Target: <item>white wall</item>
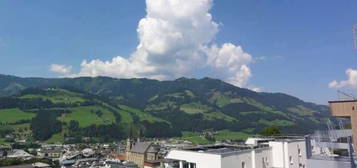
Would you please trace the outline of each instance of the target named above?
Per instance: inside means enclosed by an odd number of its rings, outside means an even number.
[[[201,152],[189,151],[177,150],[173,150],[171,151],[170,151],[166,157],[166,158],[171,159],[181,160],[185,160],[186,162],[195,163],[197,168],[224,168],[222,167],[221,166],[221,157],[220,155],[205,153]]]
[[[271,148],[272,146],[272,165],[273,167],[282,168],[300,168],[299,165],[301,163],[303,168],[304,164],[306,168],[306,148],[305,141],[272,141],[268,143]],[[299,148],[300,150],[300,154],[302,155],[299,155]],[[291,163],[290,160],[290,156],[291,158]]]
[[[255,152],[255,168],[268,168],[271,166],[272,162],[272,155],[271,148],[266,149],[266,148],[264,149],[256,149]],[[263,158],[264,160],[265,167],[264,167],[263,162]]]
[[[269,141],[269,147],[270,145],[273,156],[272,154],[272,167],[283,168],[284,166],[285,160],[284,162],[285,156],[285,152],[284,143],[280,142],[271,141],[270,143]]]
[[[222,168],[242,168],[242,162],[245,162],[245,168],[252,168],[252,162],[251,151],[245,151],[247,152],[242,152],[238,154],[224,157],[222,159]]]
[[[200,152],[179,150],[173,150],[169,152],[166,158],[187,161],[185,162],[196,163],[196,168],[242,168],[242,162],[246,163],[245,164],[245,168],[264,168],[263,159],[265,164],[266,164],[266,168],[272,167],[277,168],[301,168],[306,167],[306,146],[304,140],[297,141],[269,141],[269,148],[260,148],[252,150],[240,151],[236,153],[220,155]],[[302,167],[299,167],[301,162]],[[291,156],[291,162],[289,161]],[[300,150],[300,156],[299,153],[299,148]]]
[[[265,148],[263,149],[259,149],[243,151],[238,153],[234,155],[228,156],[224,156],[222,159],[222,168],[241,168],[242,166],[242,162],[245,162],[245,168],[264,168],[263,165],[263,161],[262,161],[264,158],[264,162],[268,162],[269,164],[272,162],[271,159],[271,153],[270,148]],[[269,166],[265,167],[268,168]]]
[[[290,168],[299,168],[299,164],[301,164],[303,168],[304,164],[306,168],[306,148],[305,141],[299,141],[297,142],[292,142],[286,143],[288,147],[288,154],[289,158],[291,155],[292,159],[292,163],[294,164],[290,164]],[[299,153],[299,148],[300,150],[300,156]]]
[[[263,163],[263,158],[265,163],[266,164],[270,164],[265,168],[267,168],[271,165],[272,161],[270,148],[266,148],[262,149],[259,149],[242,151],[228,155],[223,155],[223,156],[216,154],[212,154],[200,152],[191,151],[173,150],[169,152],[166,158],[187,161],[185,162],[196,163],[196,168],[242,168],[242,162],[246,163],[245,164],[245,168],[264,168]]]

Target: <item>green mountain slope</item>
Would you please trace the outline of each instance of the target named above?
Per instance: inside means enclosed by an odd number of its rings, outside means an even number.
[[[90,77],[49,79],[39,78],[21,78],[12,76],[0,75],[0,96],[9,102],[10,106],[4,106],[0,103],[0,116],[2,111],[17,110],[21,113],[27,113],[31,115],[19,115],[30,127],[34,119],[28,118],[36,117],[48,110],[56,111],[53,119],[61,124],[61,129],[49,132],[56,137],[67,137],[71,138],[75,135],[88,136],[96,133],[96,137],[103,137],[100,131],[105,129],[117,131],[118,135],[105,136],[106,139],[115,138],[122,138],[134,134],[151,137],[179,136],[182,131],[196,132],[209,129],[238,131],[248,134],[253,134],[259,132],[265,127],[272,125],[278,125],[284,133],[295,134],[307,133],[325,126],[325,121],[330,116],[326,106],[305,102],[295,97],[280,93],[259,93],[243,88],[239,88],[216,79],[205,78],[201,79],[190,79],[182,78],[172,81],[161,81],[145,79],[118,79],[106,77],[88,78]],[[71,132],[69,126],[78,129]],[[96,130],[99,132],[92,132],[87,130]],[[38,89],[25,89],[27,88],[40,88]],[[38,103],[35,107],[33,102]],[[15,101],[23,103],[12,103]]]
[[[93,141],[104,141],[124,138],[132,134],[138,136],[140,130],[142,130],[143,136],[154,137],[149,132],[142,129],[146,127],[150,128],[150,124],[154,125],[160,125],[164,126],[163,133],[173,129],[169,122],[151,115],[143,112],[137,109],[118,104],[111,105],[100,98],[94,95],[57,88],[38,89],[30,88],[24,90],[18,94],[12,96],[0,97],[0,125],[1,123],[0,136],[4,137],[6,132],[12,132],[16,139],[30,139],[52,142],[61,142],[65,141],[72,142],[77,142],[82,141],[82,137],[91,137]],[[176,136],[180,135],[179,130],[173,134],[157,135],[160,136]]]

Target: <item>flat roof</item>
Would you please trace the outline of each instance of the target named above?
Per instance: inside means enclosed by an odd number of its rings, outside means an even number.
[[[191,148],[187,148],[183,150],[198,152],[214,154],[220,154],[218,155],[224,154],[236,152],[248,150],[252,149],[256,149],[261,148],[268,147],[268,145],[260,145],[256,146],[242,145],[237,146],[229,145],[209,145],[205,146],[200,146]]]
[[[351,102],[357,102],[357,100],[338,100],[336,101],[328,101],[328,103],[338,103]]]

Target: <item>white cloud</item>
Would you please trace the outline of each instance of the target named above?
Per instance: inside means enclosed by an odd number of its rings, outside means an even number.
[[[137,30],[139,41],[136,51],[131,54],[128,58],[118,56],[109,61],[95,60],[88,61],[84,60],[81,64],[79,73],[69,75],[72,76],[108,76],[122,78],[143,77],[163,80],[176,78],[189,75],[196,71],[204,68],[208,68],[219,75],[221,79],[240,87],[247,87],[247,84],[252,75],[249,65],[254,59],[239,46],[229,43],[225,43],[220,47],[212,43],[219,30],[219,25],[212,20],[212,16],[209,12],[213,4],[212,0],[146,0],[146,16],[139,21]]]
[[[263,90],[261,88],[255,87],[252,87],[250,88],[249,89],[256,92],[261,92]]]
[[[212,45],[211,48],[205,49],[208,56],[207,64],[212,67],[217,71],[218,71],[219,75],[225,77],[226,81],[237,86],[242,87],[246,86],[247,83],[251,76],[252,76],[250,68],[249,69],[248,64],[252,62],[252,57],[248,54],[244,52],[240,46],[236,46],[230,43],[226,43],[219,47],[215,46],[217,45]]]
[[[57,73],[63,74],[67,74],[71,73],[72,69],[72,66],[68,66],[56,64],[52,64],[50,68],[51,71]]]
[[[348,78],[349,79],[345,80],[339,82],[335,80],[329,83],[329,87],[332,88],[341,88],[345,87],[348,88],[357,89],[357,70],[355,70],[350,68],[346,70],[346,75],[347,73]]]

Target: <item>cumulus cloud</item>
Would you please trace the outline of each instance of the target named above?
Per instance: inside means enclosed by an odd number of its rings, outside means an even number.
[[[357,70],[355,70],[350,68],[346,70],[346,74],[348,78],[347,80],[339,81],[339,82],[335,80],[329,83],[329,87],[332,88],[344,88],[344,87],[348,88],[357,89]]]
[[[67,74],[71,73],[72,69],[72,66],[68,66],[56,64],[52,64],[50,68],[51,71],[56,73],[63,74]]]
[[[212,0],[146,0],[146,16],[139,21],[137,31],[139,42],[136,50],[127,58],[120,56],[115,57],[111,60],[106,61],[100,60],[84,60],[80,66],[80,72],[69,76],[108,76],[121,78],[144,77],[162,80],[173,79],[184,76],[190,75],[195,71],[207,68],[224,80],[237,86],[244,87],[248,87],[248,82],[252,75],[249,64],[253,62],[252,56],[245,52],[240,46],[229,43],[225,43],[220,46],[213,43],[215,37],[219,30],[219,24],[212,20],[212,16],[209,12],[213,4]]]
[[[245,53],[241,47],[230,43],[224,43],[221,48],[215,45],[212,45],[211,48],[206,49],[207,57],[208,55],[207,64],[220,73],[220,76],[222,76],[230,83],[240,87],[246,86],[247,83],[252,74],[250,69],[247,65],[252,61],[252,57],[247,53]]]

